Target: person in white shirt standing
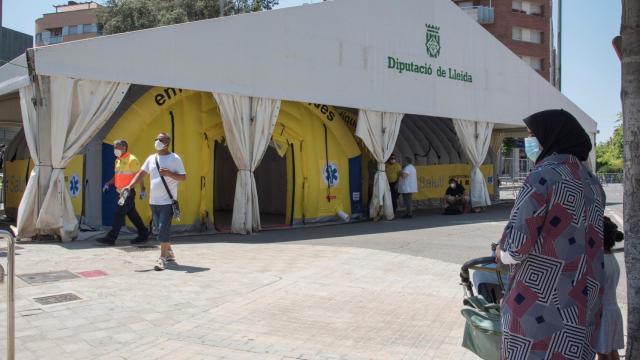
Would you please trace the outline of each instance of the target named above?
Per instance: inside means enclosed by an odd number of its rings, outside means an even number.
[[[410,157],[405,157],[404,162],[404,166],[401,172],[400,178],[398,180],[398,193],[401,194],[405,208],[405,214],[402,218],[411,218],[413,214],[412,194],[418,192],[417,179],[417,174],[416,169],[413,165],[413,159]]]
[[[158,238],[161,244],[161,253],[154,270],[160,271],[165,269],[167,262],[175,262],[175,256],[171,247],[169,240],[172,219],[174,215],[173,206],[174,201],[177,202],[178,192],[178,183],[186,180],[186,172],[181,158],[176,154],[169,151],[169,146],[172,140],[167,133],[160,133],[156,138],[154,144],[156,150],[156,154],[150,155],[143,164],[141,169],[136,175],[127,188],[132,188],[137,184],[143,182],[146,175],[150,174],[151,182],[149,200],[152,213],[152,220],[153,224],[158,230]]]

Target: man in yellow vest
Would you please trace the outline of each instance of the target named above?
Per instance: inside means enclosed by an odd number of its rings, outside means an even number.
[[[107,191],[111,185],[114,185],[120,196],[114,217],[111,230],[105,237],[97,240],[101,244],[113,246],[125,221],[125,217],[128,217],[136,228],[139,236],[130,243],[137,244],[148,242],[149,232],[137,211],[135,207],[135,189],[131,188],[126,191],[125,190],[140,169],[140,162],[133,154],[128,153],[128,143],[124,140],[118,140],[114,142],[114,153],[116,157],[115,166],[115,174],[113,178],[103,186],[103,191]],[[145,198],[145,188],[143,182],[141,185],[141,199]]]
[[[391,155],[386,164],[385,169],[386,175],[389,183],[392,199],[392,203],[394,216],[397,210],[397,201],[399,196],[398,189],[398,181],[400,174],[402,170],[402,166],[397,162],[395,154],[391,154]]]

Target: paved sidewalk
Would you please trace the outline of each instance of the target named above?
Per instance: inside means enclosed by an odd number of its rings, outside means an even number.
[[[341,247],[269,244],[187,244],[174,246],[180,265],[163,272],[152,271],[151,267],[157,255],[156,251],[126,252],[118,248],[91,248],[70,250],[56,244],[19,244],[17,274],[64,270],[76,273],[91,270],[102,270],[108,275],[92,278],[78,278],[33,286],[18,279],[17,322],[18,359],[412,359],[475,359],[460,347],[463,322],[459,313],[462,294],[458,281],[459,265],[424,258],[373,250]],[[83,300],[64,304],[45,306],[37,304],[32,298],[68,292],[76,293]]]
[[[65,244],[19,243],[17,262],[17,322],[18,359],[335,359],[477,359],[460,346],[464,322],[460,312],[463,295],[458,276],[461,262],[488,254],[488,243],[499,236],[509,212],[508,206],[497,206],[484,213],[451,217],[421,214],[409,220],[265,232],[252,236],[221,235],[177,238],[174,247],[179,264],[163,272],[152,271],[159,249],[136,249],[123,240],[118,247],[97,247],[93,241],[81,241]],[[38,304],[34,298],[65,293],[76,294],[81,300],[51,305]],[[67,280],[37,283],[48,279],[25,276],[29,274],[67,270],[59,275]],[[5,307],[0,305],[0,355],[5,353]],[[622,309],[626,312],[625,284],[622,280],[618,291]],[[0,304],[5,303],[5,286],[0,283]],[[0,248],[0,262],[6,262]]]

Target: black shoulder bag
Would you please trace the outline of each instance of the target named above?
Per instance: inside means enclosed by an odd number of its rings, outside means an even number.
[[[175,200],[172,194],[164,177],[159,173],[161,179],[167,193],[169,197],[172,202],[173,217],[178,221],[180,221],[180,210],[179,201]],[[158,160],[158,156],[156,154],[155,161],[158,173],[160,169],[160,168]]]

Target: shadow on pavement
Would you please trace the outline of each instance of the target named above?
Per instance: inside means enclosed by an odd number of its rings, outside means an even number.
[[[321,239],[390,233],[435,228],[453,227],[474,224],[502,222],[507,221],[512,205],[511,203],[493,205],[480,213],[472,213],[457,215],[443,215],[441,209],[424,210],[416,211],[411,219],[398,218],[391,221],[363,221],[346,224],[313,225],[285,230],[276,230],[264,231],[251,235],[241,235],[225,233],[209,234],[180,234],[172,236],[171,243],[178,244],[218,243],[255,244],[282,243]],[[66,243],[46,241],[34,241],[29,244],[50,244],[55,243],[70,250],[80,250],[99,247],[103,247],[94,240],[101,236],[97,234],[87,239]],[[120,249],[132,247],[129,240],[119,239],[114,248]],[[158,244],[156,241],[151,240],[146,245]]]
[[[210,268],[199,267],[193,266],[183,265],[176,263],[170,264],[169,262],[165,268],[165,270],[174,271],[179,271],[187,273],[194,273],[205,272],[210,270]]]

